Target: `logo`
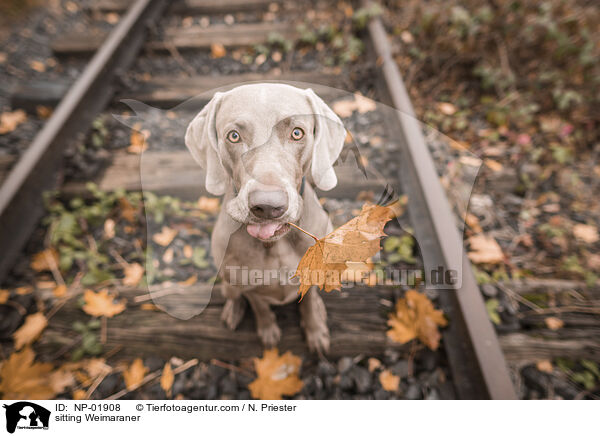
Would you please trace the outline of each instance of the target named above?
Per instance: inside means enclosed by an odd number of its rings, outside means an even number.
[[[6,410],[6,428],[9,433],[14,433],[16,429],[48,429],[50,416],[51,412],[43,407],[31,402],[21,401],[11,404],[13,405],[2,405]]]

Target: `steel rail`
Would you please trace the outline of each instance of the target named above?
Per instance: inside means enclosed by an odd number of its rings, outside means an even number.
[[[25,244],[43,213],[43,192],[58,187],[63,151],[74,140],[81,140],[95,117],[108,103],[115,89],[114,77],[129,67],[144,43],[146,28],[160,16],[166,4],[165,0],[137,0],[131,6],[87,65],[28,148],[13,168],[0,189],[0,280],[2,280]]]
[[[431,156],[398,67],[393,58],[390,44],[383,23],[379,17],[375,17],[368,23],[368,35],[374,54],[378,73],[382,76],[381,85],[390,105],[395,108],[396,117],[389,124],[400,135],[401,149],[400,153],[401,179],[410,195],[408,209],[418,242],[427,264],[443,267],[445,271],[451,270],[462,271],[462,285],[457,289],[439,290],[439,300],[450,320],[448,328],[444,329],[443,340],[458,397],[462,399],[517,399],[516,395],[497,336],[490,321],[469,261],[465,254],[462,238],[455,225],[455,218],[440,182]],[[367,7],[373,2],[363,0],[362,4]]]

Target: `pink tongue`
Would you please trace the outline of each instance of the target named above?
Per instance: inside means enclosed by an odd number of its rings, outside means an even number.
[[[270,223],[258,224],[248,224],[247,229],[248,233],[252,236],[259,239],[267,239],[273,236],[278,229],[282,227],[283,223],[268,222]]]

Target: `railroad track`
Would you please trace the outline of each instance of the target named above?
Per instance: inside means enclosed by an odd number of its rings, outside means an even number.
[[[123,80],[124,72],[131,68],[141,51],[174,54],[189,50],[204,51],[217,42],[228,49],[248,45],[266,44],[273,33],[294,39],[296,30],[286,22],[262,22],[212,26],[168,27],[159,32],[154,31],[167,9],[166,2],[158,0],[102,0],[94,6],[98,11],[122,13],[120,21],[109,34],[85,35],[64,35],[52,45],[56,56],[91,56],[88,66],[74,83],[30,83],[21,85],[13,95],[12,104],[29,110],[41,104],[56,106],[52,116],[5,178],[0,189],[0,243],[3,253],[0,263],[0,280],[6,275],[43,215],[42,192],[59,187],[65,196],[85,194],[85,183],[75,181],[63,184],[60,177],[62,151],[74,140],[80,139],[90,128],[91,123],[106,107],[123,98],[134,99],[155,107],[168,108],[197,95],[202,95],[186,104],[186,110],[197,110],[209,99],[213,90],[244,82],[277,80],[312,84],[314,90],[329,102],[342,95],[332,88],[341,87],[339,69],[320,67],[315,71],[270,71],[223,75],[213,74],[174,78],[165,73],[150,77],[140,86],[131,86]],[[456,227],[453,212],[440,183],[420,125],[415,119],[411,103],[394,60],[382,22],[374,16],[363,33],[378,99],[397,109],[383,119],[388,136],[398,138],[395,155],[401,164],[400,190],[409,196],[408,213],[423,255],[429,264],[448,270],[462,270],[462,285],[456,290],[438,290],[438,304],[452,321],[443,332],[443,342],[456,394],[460,398],[512,399],[516,397],[498,341],[463,249],[462,239]],[[129,352],[136,353],[146,350],[172,355],[189,349],[196,357],[234,358],[238,355],[256,355],[260,347],[250,329],[232,334],[217,326],[221,302],[217,296],[202,315],[187,321],[170,320],[166,314],[157,314],[154,322],[145,324],[145,316],[111,321],[109,339],[130,343]],[[332,320],[332,357],[353,352],[380,353],[394,346],[385,339],[385,323],[381,315],[380,301],[394,301],[394,289],[384,287],[351,291],[352,298],[341,300],[327,294],[326,301]],[[160,194],[178,194],[197,199],[200,170],[191,162],[185,150],[147,152],[143,157],[146,170],[156,175],[144,187]],[[140,190],[139,156],[116,151],[105,171],[94,180],[101,190]],[[223,2],[208,0],[182,0],[171,6],[170,14],[223,14],[243,10],[251,13],[269,10],[271,2],[262,0]],[[373,190],[387,181],[377,177],[360,182],[342,169],[338,172],[340,184],[326,196],[339,199],[354,198],[362,191]],[[43,338],[41,348],[52,349],[65,344],[64,337],[71,324],[81,314],[67,305],[64,315]],[[302,338],[292,313],[288,311],[289,322],[284,329],[282,349],[303,350]],[[143,291],[123,291],[130,301],[144,301]]]

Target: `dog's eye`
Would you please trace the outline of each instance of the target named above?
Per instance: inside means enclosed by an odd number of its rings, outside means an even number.
[[[296,127],[296,128],[293,129],[291,135],[292,139],[296,140],[297,141],[303,138],[305,133],[304,132],[301,128]]]
[[[230,141],[232,143],[238,143],[241,139],[241,137],[239,133],[235,130],[231,130],[226,134],[228,141]]]

